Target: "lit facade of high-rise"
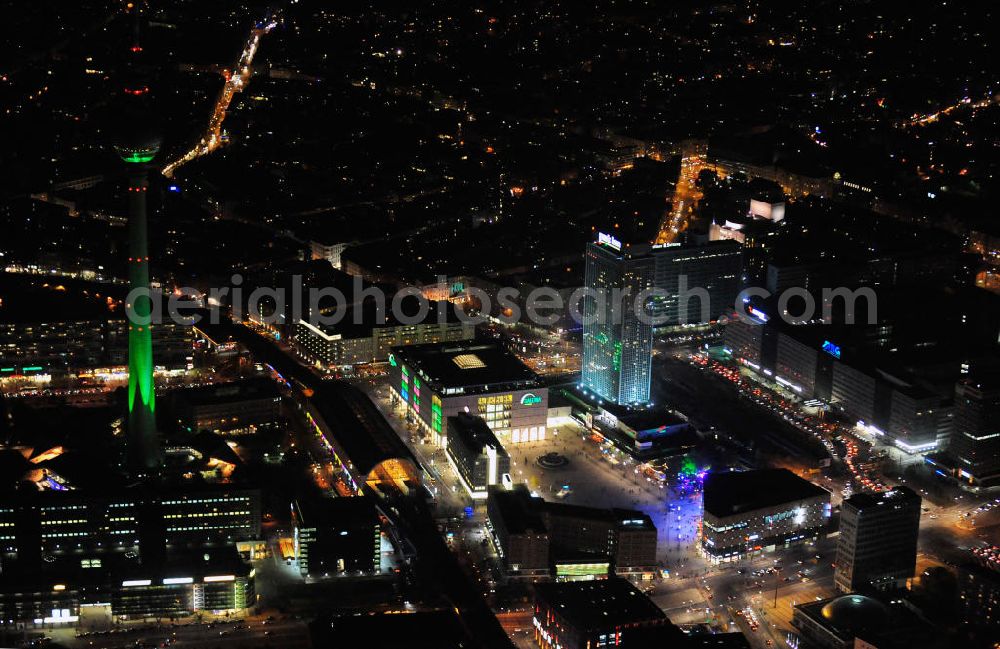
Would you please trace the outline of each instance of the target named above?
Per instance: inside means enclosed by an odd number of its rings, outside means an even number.
[[[834,582],[837,588],[843,592],[901,587],[913,576],[916,564],[918,531],[921,512],[921,497],[907,487],[897,487],[892,490],[876,494],[868,493],[857,494],[842,502]]]
[[[956,386],[954,413],[954,430],[951,436],[949,454],[955,459],[958,476],[961,481],[973,486],[985,487],[1000,484],[1000,425],[996,424],[1000,416],[1000,378],[993,374],[967,379]]]
[[[589,244],[586,252],[585,283],[588,292],[582,301],[582,314],[584,318],[582,387],[605,399],[621,405],[644,404],[650,400],[653,329],[651,319],[635,308],[637,296],[654,287],[655,260],[647,254],[631,254],[628,247],[611,237],[602,234],[600,242]]]
[[[656,327],[666,327],[704,324],[712,321],[733,308],[739,290],[742,264],[742,247],[734,241],[720,241],[702,245],[660,244],[653,247],[651,253],[655,261],[655,285],[661,292],[654,300],[651,308],[656,318]]]

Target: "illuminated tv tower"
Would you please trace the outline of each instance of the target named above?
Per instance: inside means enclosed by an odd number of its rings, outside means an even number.
[[[161,457],[156,424],[151,323],[152,305],[150,285],[147,216],[148,166],[159,151],[162,137],[146,123],[150,114],[148,102],[149,86],[143,81],[128,79],[123,93],[125,105],[120,113],[116,114],[116,135],[113,142],[115,150],[128,167],[128,274],[130,298],[126,306],[128,331],[128,412],[126,434],[127,468],[138,476],[154,472],[160,467]],[[132,53],[142,52],[136,41]],[[145,289],[141,295],[134,294],[139,289]]]
[[[128,177],[128,275],[130,296],[138,289],[145,289],[145,294],[134,297],[127,306],[129,355],[128,360],[129,375],[128,390],[127,452],[129,469],[140,472],[156,469],[161,464],[156,426],[151,324],[152,302],[149,292],[150,287],[147,218],[148,163],[156,156],[161,140],[150,132],[133,131],[116,143],[115,148],[121,157],[130,167]]]

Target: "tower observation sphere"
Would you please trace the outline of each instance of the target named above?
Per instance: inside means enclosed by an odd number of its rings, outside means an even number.
[[[115,142],[112,146],[125,163],[149,163],[157,154],[161,144],[161,138],[151,129],[147,132],[135,132]]]

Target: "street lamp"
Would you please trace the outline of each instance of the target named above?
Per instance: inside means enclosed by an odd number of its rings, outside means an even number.
[[[780,572],[781,568],[778,564],[774,566],[775,572],[775,586],[774,595],[773,608],[776,608],[777,602],[778,590],[780,583]]]

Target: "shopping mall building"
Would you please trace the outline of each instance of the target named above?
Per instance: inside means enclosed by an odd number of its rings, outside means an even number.
[[[482,417],[503,444],[545,440],[548,410],[548,392],[535,373],[512,354],[496,343],[469,341],[394,347],[389,357],[390,384],[395,401],[405,406],[408,415],[432,436],[434,443],[444,446],[447,439],[448,418],[463,412]]]

